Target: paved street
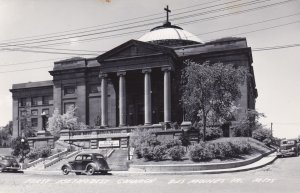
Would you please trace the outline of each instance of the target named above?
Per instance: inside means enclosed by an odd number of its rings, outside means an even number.
[[[134,192],[170,192],[174,193],[183,192],[195,193],[206,192],[235,193],[239,192],[272,193],[276,192],[280,193],[285,192],[287,193],[300,192],[300,157],[293,157],[289,158],[277,159],[273,164],[260,169],[244,172],[221,174],[189,175],[132,175],[128,176],[124,175],[101,175],[87,176],[83,175],[77,176],[73,174],[67,176],[59,175],[32,175],[26,174],[0,173],[0,193],[39,193],[37,192],[45,193],[62,192],[66,193],[97,192],[125,192],[129,193]]]

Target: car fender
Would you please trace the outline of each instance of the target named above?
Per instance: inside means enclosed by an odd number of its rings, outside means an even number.
[[[68,164],[63,164],[61,167],[61,171],[62,169],[62,168],[66,166],[66,168],[67,166],[70,171],[72,170],[72,166],[71,165],[67,163]]]
[[[89,165],[88,163],[85,169],[86,171],[88,167],[91,166],[95,168],[95,170],[99,170],[99,168],[98,164],[93,163],[89,163]]]

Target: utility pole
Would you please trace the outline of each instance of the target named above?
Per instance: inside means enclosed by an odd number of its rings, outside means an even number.
[[[271,137],[273,137],[273,123],[271,121]]]

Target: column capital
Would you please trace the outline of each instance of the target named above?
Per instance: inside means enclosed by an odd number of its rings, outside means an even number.
[[[165,72],[166,71],[171,71],[173,69],[171,67],[167,66],[163,67],[160,69]]]
[[[105,73],[100,73],[99,76],[99,78],[107,78],[108,75]]]
[[[147,69],[143,69],[142,72],[143,73],[149,73],[153,70],[150,68],[145,68]]]
[[[126,71],[119,71],[118,73],[117,71],[117,76],[125,76],[126,75]]]

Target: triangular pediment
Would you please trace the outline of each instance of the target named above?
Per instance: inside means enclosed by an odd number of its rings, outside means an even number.
[[[107,52],[97,57],[98,62],[101,62],[106,60],[115,59],[131,58],[134,57],[144,56],[156,54],[169,54],[176,55],[173,49],[161,46],[135,40],[131,40],[127,42],[118,46]]]

